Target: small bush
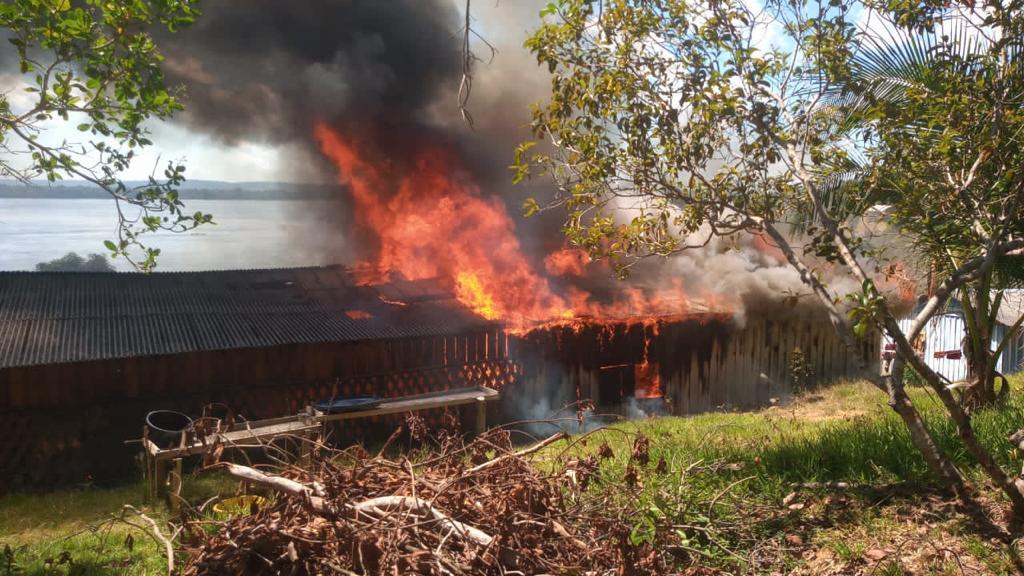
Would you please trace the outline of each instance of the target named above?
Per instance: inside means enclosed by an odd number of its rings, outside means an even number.
[[[801,391],[809,389],[814,383],[815,375],[813,363],[807,358],[800,347],[796,347],[792,352],[790,357],[789,370],[791,384],[794,391]]]

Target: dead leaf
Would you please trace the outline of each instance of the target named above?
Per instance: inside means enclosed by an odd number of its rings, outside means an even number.
[[[872,561],[877,562],[882,560],[886,558],[888,554],[885,550],[879,549],[870,549],[864,552],[864,557]]]

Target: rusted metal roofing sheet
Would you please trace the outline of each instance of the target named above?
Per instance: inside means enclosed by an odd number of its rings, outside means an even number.
[[[400,281],[395,285],[355,286],[345,268],[337,267],[141,274],[127,273],[0,272],[0,368],[188,352],[309,343],[338,342],[454,334],[496,326],[463,307],[433,283]]]

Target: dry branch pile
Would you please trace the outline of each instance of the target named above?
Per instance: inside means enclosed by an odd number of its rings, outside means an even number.
[[[228,463],[218,465],[234,476],[277,493],[275,501],[264,509],[226,522],[212,535],[196,529],[183,573],[188,576],[208,574],[614,574],[669,573],[654,543],[634,544],[629,539],[631,519],[616,516],[613,507],[602,506],[599,499],[579,498],[579,477],[586,471],[544,473],[530,461],[533,450],[514,452],[507,432],[493,431],[467,445],[448,439],[436,453],[416,463],[370,455],[357,448],[339,452],[320,447],[312,469],[278,468],[272,472]]]

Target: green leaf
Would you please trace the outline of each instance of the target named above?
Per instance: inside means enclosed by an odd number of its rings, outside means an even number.
[[[180,216],[183,206],[179,198],[169,196],[185,179],[180,167],[163,181],[154,183],[153,194],[126,187],[117,176],[129,169],[138,149],[153,145],[144,126],[149,118],[168,118],[183,107],[170,93],[161,70],[163,59],[152,38],[162,38],[161,28],[171,32],[192,23],[198,14],[199,0],[125,0],[121,2],[93,0],[12,0],[0,3],[0,26],[16,52],[29,101],[22,111],[12,111],[7,98],[0,96],[0,139],[9,149],[19,140],[27,153],[24,171],[31,177],[55,181],[70,177],[84,178],[141,213],[140,218],[119,219],[118,240],[103,242],[113,256],[131,257],[140,269],[152,269],[160,252],[144,246],[141,235],[164,228],[180,231],[213,221],[209,214],[183,227],[181,220],[163,219],[165,214]],[[75,146],[47,136],[51,127],[42,123],[61,119],[81,132],[91,132],[104,136],[104,142],[89,142],[87,146]],[[76,112],[86,118],[69,123]],[[11,130],[11,126],[22,123],[24,130]]]
[[[539,212],[541,208],[535,198],[531,197],[524,201],[522,208],[523,208],[524,216],[528,217],[533,215]]]
[[[853,326],[853,330],[855,334],[858,338],[863,338],[866,334],[869,326],[867,322],[862,321],[857,323]]]

